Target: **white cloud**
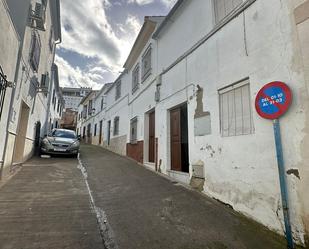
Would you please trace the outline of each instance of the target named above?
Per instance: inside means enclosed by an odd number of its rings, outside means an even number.
[[[176,0],[161,0],[161,1],[166,7],[170,8],[178,1]]]
[[[101,66],[98,66],[83,70],[78,67],[74,68],[63,58],[57,55],[55,56],[55,62],[58,66],[59,70],[59,82],[62,87],[91,87],[94,89],[100,89],[103,85],[105,83],[109,81],[106,77],[110,73]],[[116,73],[112,76],[116,78]]]
[[[144,5],[149,4],[154,2],[154,0],[130,0],[127,2],[131,3],[135,3],[139,5]]]
[[[106,0],[103,1],[99,0],[78,1],[78,4],[72,4],[72,1],[68,0],[61,1],[62,13],[62,25],[63,41],[59,47],[76,52],[86,57],[91,57],[98,58],[102,64],[103,64],[111,71],[119,71],[121,70],[125,55],[132,42],[132,38],[131,35],[127,36],[117,37],[106,17],[106,8],[109,8],[111,5],[110,1]],[[137,32],[134,28],[133,32]]]
[[[150,4],[155,2],[157,0],[129,0],[128,3],[135,3],[139,5],[145,5]],[[167,7],[169,8],[173,6],[177,0],[160,0],[161,2],[162,3]]]

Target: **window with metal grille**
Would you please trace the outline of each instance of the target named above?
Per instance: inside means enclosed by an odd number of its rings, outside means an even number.
[[[97,134],[97,124],[95,124],[94,127],[94,136],[98,135]]]
[[[91,137],[91,124],[88,124],[87,127],[87,136],[88,138]]]
[[[101,102],[101,112],[103,110],[104,106],[104,97],[102,97]]]
[[[37,72],[38,70],[40,59],[41,48],[41,44],[39,35],[35,32],[34,33],[33,31],[31,40],[30,55],[30,64],[33,71]]]
[[[130,143],[133,144],[137,143],[137,124],[138,120],[136,116],[135,118],[131,119],[130,124]]]
[[[215,17],[216,23],[218,23],[222,20],[244,1],[245,0],[213,0],[214,5]]]
[[[138,89],[139,83],[139,64],[137,64],[132,73],[132,93],[133,93]]]
[[[150,45],[144,54],[142,58],[142,81],[144,81],[151,73],[152,68],[151,57],[151,47]]]
[[[88,115],[91,116],[92,114],[92,100],[89,100],[88,107]]]
[[[119,82],[116,82],[115,89],[115,100],[119,99],[121,96],[121,81],[117,81]]]
[[[254,128],[253,124],[251,102],[250,95],[249,80],[243,81],[223,89],[219,90],[220,114],[220,121],[221,135],[224,137],[250,134],[254,133]]]
[[[53,35],[53,27],[51,27],[49,39],[49,44],[50,52],[52,53],[54,48]]]
[[[114,118],[114,127],[113,134],[114,136],[119,135],[119,117],[118,116]]]

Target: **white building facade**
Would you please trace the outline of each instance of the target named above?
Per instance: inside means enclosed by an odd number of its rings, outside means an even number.
[[[309,204],[306,191],[309,181],[309,171],[307,165],[308,124],[309,40],[309,0],[299,0],[282,1],[276,0],[239,0],[235,1],[221,0],[179,0],[164,20],[159,17],[147,17],[128,58],[124,66],[125,70],[106,93],[106,107],[101,117],[103,124],[104,147],[128,156],[150,168],[158,171],[186,184],[197,185],[205,194],[228,204],[238,211],[283,235],[284,229],[278,171],[272,121],[260,117],[255,110],[254,104],[257,93],[266,83],[277,81],[285,82],[293,91],[293,102],[289,110],[280,120],[291,221],[294,240],[303,245],[309,230]]]
[[[35,148],[39,146],[40,139],[46,131],[49,93],[48,89],[51,83],[52,67],[54,59],[56,43],[61,42],[60,9],[60,5],[58,0],[52,1],[39,1],[29,0],[20,2],[16,0],[6,0],[1,3],[4,8],[0,11],[6,11],[5,15],[9,15],[12,25],[7,27],[14,27],[19,40],[19,45],[16,49],[16,43],[8,44],[3,49],[13,48],[17,56],[13,59],[17,61],[14,67],[14,78],[9,79],[14,83],[15,87],[10,94],[6,96],[9,101],[9,105],[5,111],[6,121],[5,131],[6,133],[1,141],[3,150],[3,175],[9,174],[13,170],[15,165],[19,165],[33,155]]]
[[[77,111],[80,101],[93,89],[89,88],[82,88],[84,87],[78,88],[62,87],[61,89],[64,101],[65,101],[65,109],[70,109],[74,111]]]

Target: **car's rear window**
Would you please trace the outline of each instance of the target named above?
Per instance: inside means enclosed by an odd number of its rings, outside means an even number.
[[[58,130],[54,130],[53,132],[52,130],[51,136],[56,137],[68,138],[72,138],[72,139],[76,138],[76,135],[74,131]]]

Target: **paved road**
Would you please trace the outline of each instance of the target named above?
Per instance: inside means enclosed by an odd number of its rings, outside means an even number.
[[[0,249],[7,249],[104,249],[98,227],[96,218],[89,205],[89,195],[84,181],[80,171],[77,167],[78,160],[70,158],[52,158],[48,159],[35,159],[31,160],[23,166],[22,170],[15,175],[10,181],[0,188]]]
[[[259,225],[239,215],[223,205],[194,191],[188,189],[150,171],[132,161],[95,146],[82,146],[81,155],[81,165],[76,159],[68,158],[33,159],[23,166],[22,170],[0,189],[0,249],[99,249],[103,248],[116,249],[248,249],[286,249],[284,239]]]
[[[223,205],[194,191],[189,190],[166,179],[123,157],[116,155],[101,148],[92,146],[82,146],[81,160],[88,173],[88,181],[94,197],[95,205],[103,210],[107,217],[107,221],[113,231],[114,239],[120,249],[230,249],[282,249],[286,248],[283,238],[255,223],[239,215]]]

